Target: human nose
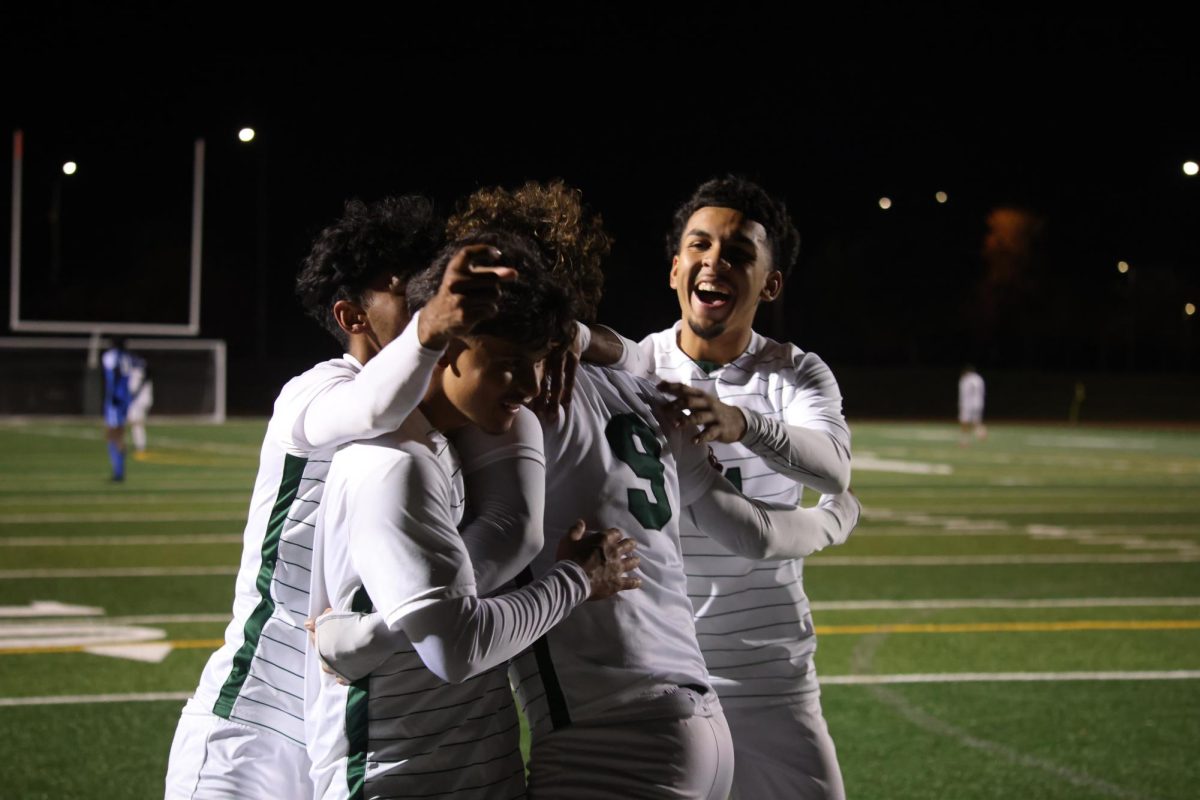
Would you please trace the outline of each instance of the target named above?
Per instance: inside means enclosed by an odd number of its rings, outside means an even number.
[[[513,381],[516,387],[527,400],[531,399],[538,394],[544,372],[544,362],[526,364],[515,370]]]
[[[703,265],[710,268],[721,269],[727,269],[732,265],[722,253],[720,245],[714,242],[705,252],[702,261]]]

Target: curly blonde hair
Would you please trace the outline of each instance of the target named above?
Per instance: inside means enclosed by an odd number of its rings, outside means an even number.
[[[449,238],[455,240],[476,234],[483,230],[498,228],[531,238],[543,251],[552,275],[563,280],[574,297],[579,320],[586,322],[594,322],[603,287],[602,259],[611,251],[612,239],[604,230],[601,216],[584,206],[581,192],[556,179],[544,184],[531,181],[512,191],[499,187],[481,188],[460,202],[458,210],[449,220],[447,230]]]

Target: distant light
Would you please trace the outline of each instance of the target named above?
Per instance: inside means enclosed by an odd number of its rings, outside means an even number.
[[[946,192],[942,191],[938,191],[935,195],[935,199],[939,204],[943,204],[947,202],[948,196]]]
[[[1125,261],[1118,261],[1117,268],[1120,274],[1126,274],[1129,270],[1129,264]]]
[[[1185,304],[1184,311],[1187,316],[1193,316],[1196,311],[1196,307],[1193,303],[1189,302]]]
[[[66,161],[62,166],[62,170],[64,174],[68,175],[72,175],[76,173],[77,169],[77,163],[72,161]]]
[[[1194,176],[1200,173],[1200,164],[1194,161],[1188,161],[1184,163],[1183,168],[1184,173],[1189,176]]]
[[[256,133],[254,129],[249,127],[245,127],[238,131],[238,137],[241,142],[247,143],[251,141],[255,138]]]
[[[890,208],[893,202],[887,196],[879,198],[878,204],[880,208],[886,210]]]

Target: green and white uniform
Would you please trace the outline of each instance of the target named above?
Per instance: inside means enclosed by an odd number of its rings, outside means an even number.
[[[415,316],[403,333],[364,366],[348,355],[322,363],[285,384],[278,398],[262,445],[259,470],[250,504],[240,568],[236,579],[232,619],[225,632],[225,643],[206,663],[195,695],[187,702],[172,747],[167,776],[167,797],[300,797],[309,793],[303,714],[305,655],[314,524],[331,458],[339,444],[393,430],[415,409],[425,391],[440,353],[420,345]]]

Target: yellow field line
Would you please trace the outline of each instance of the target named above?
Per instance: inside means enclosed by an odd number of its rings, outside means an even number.
[[[1130,630],[1140,631],[1161,630],[1200,630],[1200,620],[1084,620],[1085,621],[965,623],[834,625],[816,626],[816,633],[823,636],[844,635],[927,633],[971,633],[1105,631]],[[0,646],[0,655],[75,653],[84,652],[97,644],[83,644],[6,649]],[[220,639],[199,639],[149,642],[138,642],[148,644],[169,643],[173,649],[218,649],[224,642]],[[121,643],[103,642],[106,647]]]
[[[1200,629],[1200,620],[1088,620],[1084,621],[966,623],[894,624],[841,625],[816,626],[816,633],[823,636],[850,634],[854,635],[884,633],[979,633],[1002,632],[1053,632],[1076,631],[1141,630],[1185,630]]]

